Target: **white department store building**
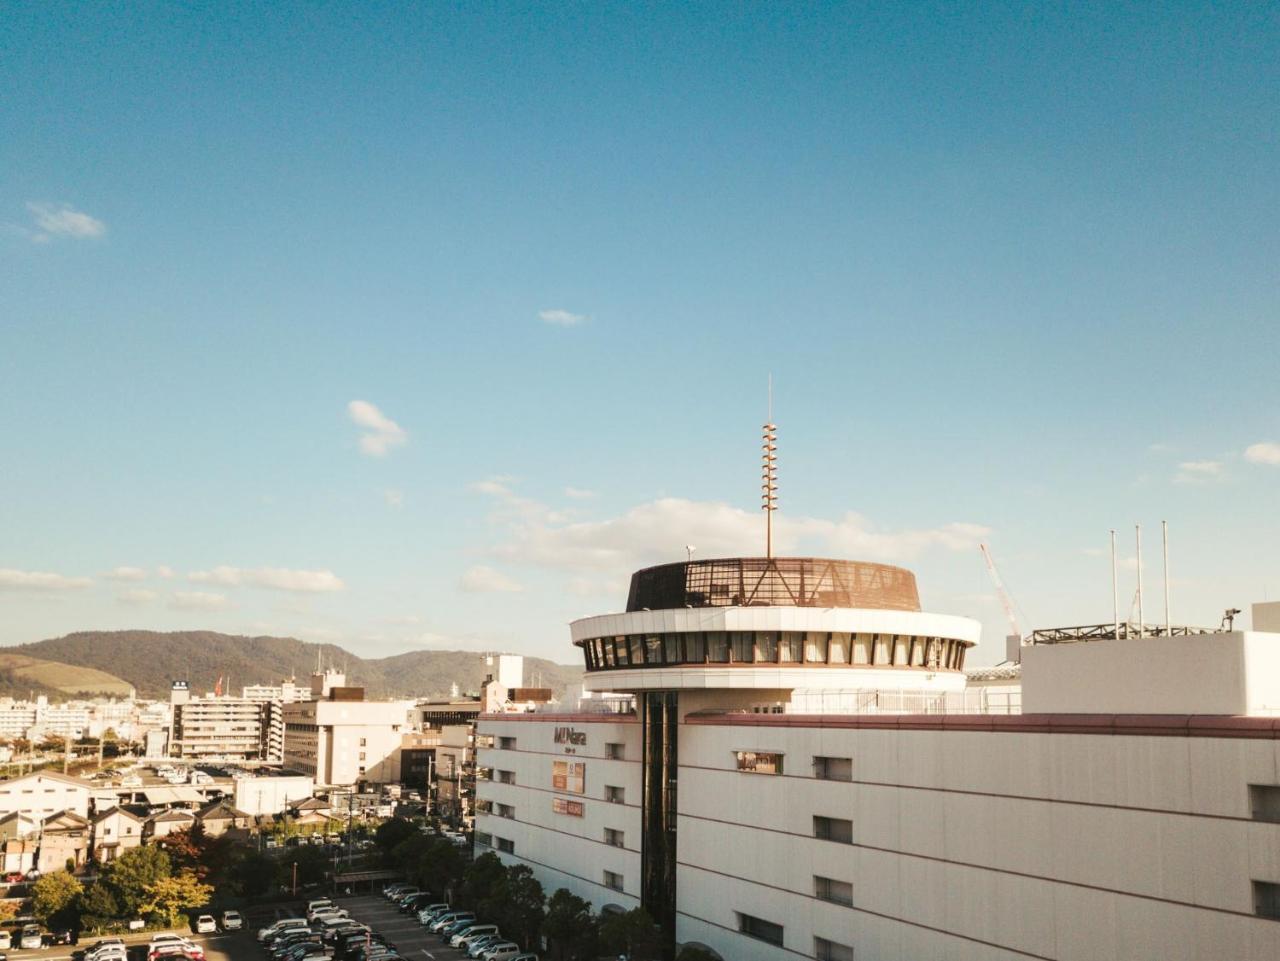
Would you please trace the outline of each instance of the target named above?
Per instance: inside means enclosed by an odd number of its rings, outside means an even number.
[[[675,944],[698,943],[728,961],[929,961],[1275,961],[1280,945],[1280,632],[1219,632],[1039,645],[1023,649],[1021,704],[964,688],[963,660],[980,635],[973,620],[921,612],[911,572],[877,565],[809,559],[745,558],[663,565],[634,575],[626,612],[574,621],[571,636],[585,657],[588,690],[635,696],[582,701],[576,712],[482,716],[478,792],[477,839],[510,863],[529,864],[549,892],[565,886],[601,910],[646,906]],[[1256,626],[1274,626],[1260,604]]]

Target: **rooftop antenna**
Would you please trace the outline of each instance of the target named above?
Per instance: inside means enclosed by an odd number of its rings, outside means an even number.
[[[1145,637],[1145,626],[1143,602],[1142,565],[1141,536],[1141,525],[1135,525],[1136,545],[1137,588],[1136,597],[1138,612],[1138,638]]]
[[[687,560],[691,562],[693,554],[696,549],[696,547],[692,545],[684,545],[687,553]]]
[[[1118,592],[1116,550],[1116,529],[1110,529],[1111,563],[1111,572],[1113,603],[1113,625],[1114,637],[1118,640],[1120,636],[1119,627]]]
[[[776,426],[772,421],[772,374],[768,379],[768,420],[763,426],[762,463],[762,508],[766,515],[766,558],[772,558],[772,513],[777,510],[776,483]]]
[[[1168,523],[1162,519],[1163,553],[1164,606],[1165,622],[1165,637],[1171,636],[1170,591],[1169,554]]]

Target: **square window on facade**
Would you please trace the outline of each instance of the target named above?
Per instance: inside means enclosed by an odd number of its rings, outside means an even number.
[[[605,843],[615,847],[625,847],[625,836],[623,831],[611,828],[604,828],[604,839]]]
[[[778,946],[784,946],[784,926],[760,918],[745,914],[739,913],[738,916],[740,932],[745,935]]]
[[[1254,880],[1252,884],[1254,898],[1255,912],[1258,916],[1280,920],[1280,883]]]
[[[1249,785],[1251,815],[1254,820],[1273,822],[1280,822],[1280,785]]]
[[[853,891],[851,883],[820,876],[814,876],[814,887],[815,897],[821,900],[852,907],[853,901]]]
[[[814,756],[813,762],[814,770],[814,777],[818,779],[842,781],[852,781],[852,759],[844,757],[822,756]]]
[[[606,759],[623,760],[625,757],[625,744],[621,743],[606,743],[605,748]]]
[[[814,937],[814,956],[817,961],[854,961],[854,953],[852,947],[819,937]]]
[[[610,785],[605,786],[605,800],[611,803],[625,803],[625,789],[621,787]]]
[[[814,838],[848,844],[852,843],[852,824],[850,820],[820,816],[813,816],[813,826]]]
[[[624,880],[622,875],[611,871],[603,871],[604,886],[613,890],[622,891],[624,886]]]
[[[783,774],[783,754],[777,753],[738,751],[735,755],[737,770],[744,772],[763,774],[779,775]]]

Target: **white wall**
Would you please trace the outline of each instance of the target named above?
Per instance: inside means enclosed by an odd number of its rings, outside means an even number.
[[[1280,743],[1276,740],[944,731],[903,731],[696,724],[681,728],[678,938],[706,942],[726,957],[748,961],[787,957],[788,953],[734,933],[740,911],[784,925],[787,950],[812,957],[814,935],[853,946],[859,961],[1034,956],[1072,961],[1193,961],[1280,958],[1280,923],[1253,917],[1251,880],[1280,880],[1280,825],[1249,821],[1248,784],[1280,782]],[[738,773],[732,753],[741,749],[784,753],[784,776]],[[854,782],[813,780],[812,757],[817,754],[852,757]],[[851,820],[854,845],[813,839],[814,814]],[[815,874],[852,883],[854,908],[813,898]]]
[[[1280,635],[1250,632],[1198,636],[1123,639],[1031,646],[1023,649],[1022,708],[1024,713],[1076,713],[1240,715],[1275,712],[1280,706]]]
[[[576,716],[570,719],[508,720],[486,717],[479,721],[479,733],[516,739],[515,749],[483,748],[478,751],[478,766],[514,772],[515,784],[482,781],[477,783],[477,796],[514,807],[514,818],[477,813],[476,830],[513,841],[514,856],[503,856],[505,861],[530,865],[550,896],[560,886],[592,902],[597,910],[609,903],[629,909],[638,905],[640,889],[641,794],[640,727],[638,723]],[[552,769],[556,759],[585,763],[585,793],[580,795],[553,788]],[[584,817],[554,813],[551,802],[558,797],[583,803]],[[567,745],[553,740],[557,727],[569,727],[586,734],[586,744]],[[624,848],[604,844],[605,827],[623,831]],[[623,875],[623,892],[604,887],[605,870]],[[604,801],[606,784],[624,788],[625,803]],[[625,760],[606,759],[606,743],[625,744]]]

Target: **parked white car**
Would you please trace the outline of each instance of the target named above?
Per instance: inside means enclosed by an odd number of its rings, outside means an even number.
[[[195,923],[195,932],[198,934],[212,934],[217,932],[217,923],[214,917],[206,914],[198,916]]]
[[[241,930],[244,925],[244,921],[243,917],[238,911],[232,910],[223,911],[222,918],[222,929],[225,931],[232,931]]]
[[[18,946],[21,949],[40,949],[43,945],[43,940],[42,933],[38,925],[32,924],[27,924],[21,930]]]
[[[308,922],[306,918],[288,918],[281,919],[266,927],[259,929],[257,936],[258,941],[263,941],[287,927],[307,928]]]

